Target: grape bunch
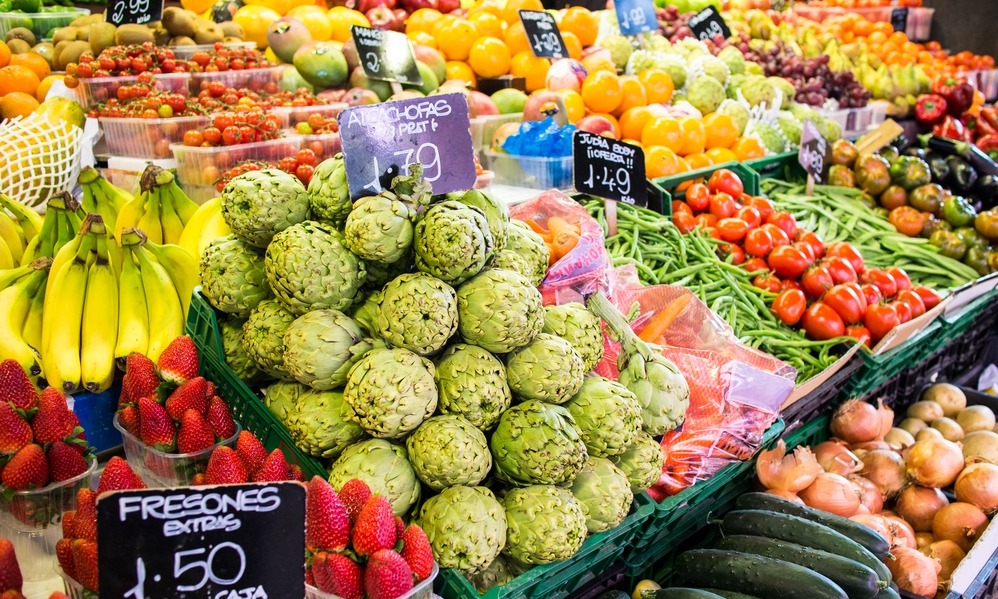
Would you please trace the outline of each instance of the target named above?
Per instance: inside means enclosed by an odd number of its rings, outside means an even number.
[[[789,80],[794,85],[796,92],[795,100],[799,103],[820,107],[830,99],[836,100],[840,108],[860,108],[866,106],[872,94],[859,83],[851,72],[846,71],[835,73],[828,67],[829,57],[825,55],[809,58],[800,56],[778,41],[767,50],[759,51],[749,48],[746,42],[738,44],[746,58],[761,64],[766,76],[780,76]]]

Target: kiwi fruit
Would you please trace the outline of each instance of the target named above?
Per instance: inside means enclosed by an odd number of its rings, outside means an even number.
[[[224,35],[220,27],[213,23],[199,23],[195,30],[194,39],[198,44],[203,45],[214,44],[215,42],[222,41],[224,37]]]
[[[116,27],[110,23],[103,22],[92,25],[89,38],[89,42],[93,56],[99,56],[104,49],[115,44],[116,34]]]
[[[164,8],[161,20],[163,26],[172,36],[176,37],[180,36],[193,37],[195,30],[195,18],[193,18],[182,8],[172,6]]]
[[[79,17],[73,20],[69,25],[76,27],[84,27],[104,22],[104,16],[102,12],[98,12],[92,14]]]
[[[68,40],[64,40],[54,44],[52,55],[53,70],[64,70],[65,66],[59,62],[60,53],[72,42]]]
[[[69,42],[58,55],[58,62],[60,66],[60,70],[64,70],[66,65],[78,62],[81,55],[90,51],[90,45],[88,41],[77,40]]]
[[[19,38],[14,38],[6,42],[9,49],[12,54],[22,54],[30,52],[32,46],[24,40]]]
[[[193,46],[197,45],[195,41],[191,38],[187,36],[178,36],[169,40],[168,45],[169,47],[186,46]]]
[[[226,38],[239,38],[240,42],[245,37],[245,33],[241,25],[233,21],[226,21],[218,24]]]
[[[86,27],[77,28],[76,40],[85,41],[89,41],[89,37],[91,33],[93,25],[85,26]]]
[[[57,29],[53,35],[52,40],[53,43],[57,43],[64,40],[69,41],[75,41],[81,28],[72,25],[70,26],[64,27]]]
[[[54,45],[50,42],[43,42],[35,45],[30,51],[37,54],[46,60],[49,64],[50,68],[54,67]]]
[[[237,37],[230,37],[228,36],[223,38],[222,42],[225,44],[234,44],[241,43],[245,40],[243,40]]]
[[[29,48],[35,45],[37,41],[33,32],[26,28],[22,27],[16,27],[7,32],[4,41],[9,44],[13,40],[21,40],[27,43]]]
[[[150,27],[151,32],[152,31],[154,39],[154,43],[158,46],[166,46],[171,37],[170,33],[164,28],[161,26],[156,27]]]
[[[116,28],[115,37],[116,44],[121,45],[125,45],[134,44],[139,45],[148,42],[154,42],[153,32],[144,25],[132,24],[124,24]]]

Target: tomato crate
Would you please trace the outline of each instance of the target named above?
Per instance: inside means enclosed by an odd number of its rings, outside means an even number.
[[[792,151],[745,161],[745,164],[757,172],[761,179],[779,179],[791,181],[807,177],[798,160],[798,152]]]
[[[631,545],[634,539],[647,524],[654,506],[634,501],[630,513],[620,525],[611,530],[593,535],[587,538],[579,552],[571,558],[550,564],[535,566],[506,584],[494,587],[482,595],[459,571],[452,569],[442,569],[435,585],[436,593],[445,599],[565,599],[575,596],[603,580],[602,574],[611,569]]]
[[[685,172],[672,176],[655,179],[652,181],[668,193],[667,198],[671,206],[671,199],[685,199],[685,187],[678,189],[680,185],[688,181],[705,180],[715,171],[724,168],[732,171],[741,179],[745,193],[752,195],[760,195],[760,176],[754,169],[740,162],[729,162],[721,164]]]
[[[326,478],[329,474],[320,461],[302,452],[295,444],[286,428],[269,410],[262,401],[226,364],[216,313],[197,287],[193,293],[185,331],[194,341],[199,352],[202,374],[214,383],[228,403],[234,419],[245,429],[256,435],[268,450],[280,448],[289,462],[300,466],[307,480],[316,475]]]

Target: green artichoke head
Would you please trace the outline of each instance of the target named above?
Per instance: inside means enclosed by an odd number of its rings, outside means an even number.
[[[365,261],[390,264],[400,260],[409,250],[413,243],[415,211],[390,191],[384,191],[377,195],[364,197],[357,201],[346,220],[344,231],[345,243],[352,252]]]
[[[415,227],[414,248],[417,269],[432,275],[450,284],[457,285],[479,273],[491,259],[494,251],[494,240],[486,217],[479,208],[451,200],[447,200],[430,206],[418,220]]]
[[[456,293],[450,285],[426,273],[420,272],[400,275],[383,287],[377,315],[378,336],[394,347],[401,347],[423,356],[434,354],[444,346],[457,330],[458,318]]]
[[[468,580],[480,594],[484,594],[489,590],[494,587],[508,583],[521,573],[521,569],[514,561],[501,554],[487,567],[478,573],[462,572]]]
[[[517,253],[526,265],[526,271],[520,271],[534,286],[538,286],[544,279],[548,268],[550,257],[550,251],[541,236],[522,221],[513,219],[507,229],[507,241],[504,251]]]
[[[490,445],[499,478],[515,485],[550,484],[570,483],[582,468],[588,456],[579,431],[570,413],[562,407],[535,400],[530,400],[514,406],[502,414],[490,441]]]
[[[227,183],[222,192],[222,217],[237,238],[258,249],[266,249],[275,234],[293,225],[308,220],[310,213],[309,199],[304,185],[294,176],[275,168],[250,171],[237,176]]]
[[[242,318],[248,317],[251,311],[261,302],[273,295],[265,274],[264,261],[261,256],[248,245],[242,242],[234,236],[230,235],[211,242],[201,256],[200,271],[202,294],[217,309],[228,314]]]
[[[471,573],[480,572],[489,566],[499,555],[507,541],[507,522],[504,510],[492,491],[484,487],[471,487],[458,485],[445,489],[439,494],[427,500],[422,506],[417,523],[422,527],[430,542],[435,559],[440,567],[455,568]]]
[[[264,403],[275,417],[283,423],[286,423],[289,415],[294,410],[300,396],[309,390],[309,387],[295,381],[279,381],[273,383],[266,388],[264,394]]]
[[[247,382],[252,383],[267,378],[244,349],[242,342],[244,319],[226,318],[219,323],[226,363],[237,377]]]
[[[510,271],[488,269],[462,284],[457,291],[459,324],[458,330],[466,343],[477,345],[495,354],[504,354],[529,343],[542,328],[544,315],[541,294],[534,285],[521,274]]]
[[[570,343],[560,337],[546,333],[539,333],[527,344],[512,351],[506,355],[506,370],[508,383],[514,396],[522,400],[535,399],[556,404],[561,404],[569,400],[579,389],[583,383],[585,372],[582,360],[578,353]]]
[[[580,390],[564,406],[573,417],[579,429],[590,456],[607,457],[623,453],[641,429],[641,409],[636,397],[630,390],[619,383],[597,376],[587,377]]]
[[[398,261],[388,264],[384,264],[376,262],[366,262],[367,277],[362,289],[372,291],[380,291],[384,285],[393,279],[402,274],[413,272],[414,268],[414,258],[411,248]]]
[[[633,500],[633,494],[628,480],[622,471],[606,458],[590,457],[586,465],[576,478],[571,488],[571,492],[579,502],[586,516],[586,526],[590,534],[602,532],[616,527],[626,518]]]
[[[343,399],[343,393],[339,391],[319,391],[310,389],[300,394],[293,408],[289,409],[285,423],[296,445],[310,455],[319,458],[336,458],[347,448],[365,438],[364,430],[353,420],[352,412]]]
[[[435,378],[438,388],[440,413],[461,415],[478,428],[485,431],[492,429],[502,413],[510,407],[512,398],[503,364],[492,354],[481,347],[465,344],[453,344],[436,361]]]
[[[369,435],[380,438],[398,438],[416,429],[421,423],[432,415],[438,403],[437,390],[433,375],[434,368],[431,362],[408,350],[401,348],[389,349],[378,349],[368,352],[350,369],[344,392],[345,401],[351,407],[359,424]]]
[[[398,196],[400,200],[413,207],[427,206],[432,201],[432,186],[430,182],[423,178],[423,169],[421,164],[413,163],[408,168],[408,173],[395,176],[392,180],[390,186],[390,191]]]
[[[349,370],[364,354],[375,348],[375,343],[364,336],[363,332],[354,320],[337,310],[313,310],[297,318],[288,328],[284,336],[284,367],[297,381],[319,390],[328,390],[343,386],[346,382]]]
[[[560,305],[551,305],[545,306],[544,324],[541,332],[556,335],[568,341],[578,352],[583,361],[585,372],[591,372],[602,358],[604,350],[604,339],[601,322],[598,316],[589,311],[582,303],[571,302]]]
[[[498,200],[490,194],[481,190],[474,189],[463,191],[453,192],[446,194],[447,200],[455,200],[467,205],[479,208],[485,216],[494,240],[494,248],[496,252],[505,248],[508,235],[507,231],[510,221],[510,215],[506,204]]]
[[[646,433],[639,432],[625,451],[618,455],[609,457],[610,461],[620,469],[628,480],[633,493],[638,494],[644,492],[658,481],[662,474],[665,458],[660,443]]]
[[[249,356],[264,372],[273,377],[288,380],[292,378],[284,366],[284,336],[288,328],[295,319],[295,315],[285,308],[282,302],[275,299],[261,301],[252,311],[243,326],[243,336],[242,341],[244,349]]]
[[[351,201],[347,184],[345,167],[342,153],[338,153],[333,157],[325,160],[317,165],[307,188],[308,201],[314,218],[331,223],[334,227],[341,228],[353,206]]]
[[[365,439],[347,447],[331,466],[328,481],[338,492],[349,479],[357,478],[367,483],[373,494],[385,496],[391,504],[394,514],[402,517],[419,501],[421,487],[402,446],[380,439]]]
[[[518,561],[530,564],[546,564],[570,558],[580,549],[587,536],[586,517],[582,507],[570,490],[552,485],[532,485],[527,487],[509,490],[502,502],[507,518],[507,542],[503,552]]]
[[[364,296],[364,300],[356,304],[351,314],[351,316],[364,333],[365,336],[374,338],[380,336],[377,323],[379,305],[381,301],[382,296],[380,291],[373,291],[368,293]]]
[[[427,486],[436,491],[456,485],[475,486],[481,483],[491,471],[492,459],[485,435],[466,419],[458,415],[433,416],[421,424],[408,438],[406,442],[409,458],[417,475]]]

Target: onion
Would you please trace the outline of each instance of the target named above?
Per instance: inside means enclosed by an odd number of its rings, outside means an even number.
[[[918,401],[911,405],[906,412],[906,417],[919,419],[927,423],[945,416],[942,406],[935,402],[931,401]]]
[[[965,433],[969,433],[977,431],[992,431],[996,423],[995,413],[985,405],[975,405],[968,407],[960,412],[956,418],[957,423],[962,427]]]
[[[934,536],[930,533],[916,533],[915,535],[917,547],[920,551],[935,542]]]
[[[961,549],[957,544],[949,540],[944,540],[935,542],[919,550],[925,555],[939,562],[941,568],[938,575],[939,583],[939,589],[943,590],[946,584],[950,581],[953,572],[966,555],[966,552]]]
[[[884,498],[882,493],[879,488],[873,482],[866,478],[856,474],[849,474],[848,478],[858,490],[860,495],[861,505],[867,509],[870,514],[877,514],[882,510],[884,503]]]
[[[943,434],[939,430],[929,427],[927,427],[919,431],[915,436],[916,443],[925,439],[935,438],[936,439],[944,439]]]
[[[864,466],[859,474],[868,479],[876,485],[886,499],[892,497],[902,489],[906,482],[905,465],[901,455],[892,450],[877,449],[863,454],[862,459]]]
[[[856,472],[862,468],[862,463],[842,442],[835,440],[828,440],[814,447],[813,451],[819,464],[827,472],[841,475],[845,475]]]
[[[993,431],[974,431],[965,436],[962,442],[962,451],[965,458],[968,462],[982,460],[991,463],[998,464],[998,434]]]
[[[962,440],[965,434],[961,426],[954,420],[948,417],[944,417],[935,420],[930,423],[931,428],[938,430],[942,435],[946,439],[954,442]]]
[[[913,436],[917,434],[920,431],[928,427],[928,424],[923,420],[916,418],[906,418],[899,423],[898,428],[905,430]]]
[[[853,445],[849,447],[862,461],[862,453],[878,449],[891,450],[890,444],[883,440],[876,440]]]
[[[899,547],[892,550],[893,556],[889,556],[884,560],[892,575],[893,580],[899,588],[914,594],[930,597],[935,595],[938,584],[938,574],[941,568],[939,563],[914,549],[906,547]]]
[[[861,443],[874,440],[880,436],[881,423],[878,411],[873,405],[859,399],[851,399],[842,404],[835,412],[831,418],[830,427],[832,434],[850,444]]]
[[[968,465],[958,477],[954,489],[955,494],[958,501],[969,503],[979,508],[988,515],[994,514],[998,509],[998,466],[985,462]]]
[[[938,383],[931,386],[924,391],[921,397],[921,401],[931,401],[936,403],[942,408],[944,417],[954,417],[966,407],[967,400],[963,391],[954,385],[947,383]]]
[[[944,507],[937,512],[933,522],[933,535],[938,540],[952,540],[965,551],[969,551],[976,540],[983,532],[988,524],[988,518],[979,508],[971,504],[963,502],[954,502]]]
[[[907,474],[918,484],[928,487],[944,488],[954,483],[962,468],[964,461],[962,451],[956,443],[944,439],[928,438],[917,442],[907,450]]]
[[[896,516],[883,516],[887,522],[890,531],[892,536],[891,541],[891,548],[903,546],[916,549],[917,545],[915,533],[910,524],[901,518]]]
[[[819,475],[811,485],[798,494],[806,505],[844,517],[849,517],[855,514],[860,505],[860,498],[853,484],[843,476],[826,472]]]
[[[902,428],[894,427],[885,435],[884,440],[887,443],[894,449],[904,449],[914,444],[915,442],[914,436],[909,432]]]
[[[889,432],[893,425],[894,417],[894,410],[888,406],[885,406],[881,397],[878,401],[877,411],[881,423],[878,437],[883,438]]]
[[[910,485],[901,491],[896,501],[895,510],[899,516],[909,523],[916,532],[931,532],[933,519],[937,511],[950,503],[942,492],[936,488],[923,487],[916,485]]]
[[[803,500],[796,494],[789,491],[784,490],[780,489],[767,489],[765,492],[799,504],[804,505]]]
[[[797,447],[790,456],[786,454],[786,446],[782,438],[774,449],[761,452],[756,463],[756,472],[761,483],[768,489],[778,489],[796,493],[808,487],[823,470],[816,460],[814,455],[808,447]]]
[[[849,520],[865,525],[881,536],[890,543],[892,536],[886,519],[880,515],[876,514],[866,514],[864,515],[855,515],[849,518]]]

